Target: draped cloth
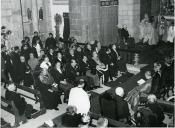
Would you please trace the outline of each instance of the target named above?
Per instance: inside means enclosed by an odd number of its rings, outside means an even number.
[[[39,90],[41,94],[42,98],[45,108],[49,109],[53,109],[57,108],[58,104],[62,103],[61,102],[60,96],[59,92],[53,89],[53,85],[54,81],[53,77],[49,74],[51,73],[44,74],[41,72],[39,76],[39,81],[38,86],[39,84]]]
[[[147,43],[150,45],[155,45],[157,41],[156,42],[155,35],[156,31],[155,30],[152,25],[152,24],[147,22],[147,23],[144,21],[143,20],[140,24],[139,29],[140,29],[140,33],[139,38],[142,39],[143,39],[143,43],[149,42]]]
[[[131,90],[128,94],[125,99],[131,106],[131,107],[133,110],[137,110],[137,107],[139,103],[140,96],[142,93],[146,93],[147,94],[151,91],[151,87],[152,79],[148,79],[146,82],[141,85],[137,86]]]
[[[174,33],[175,35],[175,30],[174,26],[170,26],[168,29],[168,33],[167,31],[168,34],[167,41],[171,42],[172,44],[173,42],[173,41],[175,37]]]

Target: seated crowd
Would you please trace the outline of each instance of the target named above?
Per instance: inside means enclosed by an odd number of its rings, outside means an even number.
[[[67,103],[68,101],[69,95],[71,88],[76,87],[80,79],[83,79],[85,82],[85,87],[84,87],[86,91],[98,88],[101,86],[101,82],[106,83],[111,80],[119,74],[119,67],[118,63],[121,59],[116,49],[116,45],[114,44],[105,49],[101,47],[100,42],[96,41],[92,44],[88,43],[84,45],[78,45],[77,41],[74,38],[69,41],[71,45],[63,45],[62,42],[58,42],[53,38],[53,34],[49,32],[49,36],[46,41],[45,44],[41,42],[38,32],[34,32],[34,36],[31,43],[29,37],[25,37],[21,42],[21,49],[17,46],[8,49],[5,44],[1,44],[1,63],[2,67],[1,74],[1,79],[4,84],[4,86],[6,89],[9,83],[14,83],[17,89],[19,84],[39,91],[41,94],[45,109],[54,109],[58,110],[57,106],[62,103],[60,97],[64,93],[64,102]]]
[[[90,122],[87,116],[90,109],[90,103],[89,96],[91,95],[86,92],[93,89],[100,88],[102,84],[104,84],[118,77],[121,73],[126,71],[125,64],[117,51],[116,45],[114,44],[102,49],[100,42],[95,40],[93,44],[88,43],[82,46],[77,43],[76,39],[70,40],[70,45],[63,45],[60,41],[59,43],[53,38],[53,34],[49,32],[49,36],[44,45],[36,31],[31,43],[30,38],[26,37],[21,41],[22,45],[20,49],[17,45],[12,49],[6,49],[6,45],[1,45],[1,80],[5,83],[4,86],[7,90],[13,92],[8,94],[9,100],[13,101],[14,106],[18,109],[18,101],[13,96],[19,85],[22,85],[39,91],[41,95],[44,106],[47,109],[52,109],[59,110],[57,105],[62,104],[61,95],[64,94],[64,98],[63,102],[69,104],[66,114],[62,117],[62,122],[65,126],[78,127],[76,126],[85,127],[90,124]],[[152,96],[148,96],[148,108],[156,115],[156,119],[154,118],[157,122],[156,126],[164,126],[161,125],[164,118],[161,109],[157,109],[156,98],[161,98],[162,95],[169,95],[169,89],[173,91],[174,87],[173,75],[174,63],[173,57],[165,57],[165,65],[158,62],[154,62],[154,71],[153,76],[149,70],[144,74],[148,82],[143,86],[135,90],[128,99],[128,101],[135,100],[131,97],[135,96],[134,98],[142,92]],[[120,87],[115,90],[116,94],[113,98],[116,102],[117,114],[115,120],[124,123],[131,123],[129,108],[126,100],[124,100],[124,89]],[[108,121],[107,119],[101,117],[97,122],[97,127],[107,127]],[[27,121],[24,117],[24,113],[20,114],[19,110],[17,110],[15,116],[20,117],[18,120],[14,120],[17,126],[21,120]],[[140,113],[138,112],[136,116],[136,121],[138,126],[144,126],[140,118]],[[10,90],[9,88],[9,83],[13,83],[17,87]],[[17,94],[17,99],[20,99],[19,102],[23,102]]]

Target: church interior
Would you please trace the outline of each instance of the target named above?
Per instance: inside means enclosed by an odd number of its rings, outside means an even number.
[[[174,120],[175,97],[174,78],[174,51],[175,31],[174,22],[175,18],[174,13],[174,0],[1,0],[1,117],[1,128],[42,128],[71,127],[96,127],[100,128],[115,127],[175,127]]]

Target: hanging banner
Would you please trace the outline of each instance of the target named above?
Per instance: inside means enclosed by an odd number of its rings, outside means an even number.
[[[103,6],[117,6],[118,4],[118,0],[100,0],[100,5]]]

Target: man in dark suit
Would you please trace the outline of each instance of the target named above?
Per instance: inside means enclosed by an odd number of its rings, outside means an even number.
[[[167,95],[167,97],[169,97],[169,93],[170,87],[173,91],[174,83],[174,70],[171,59],[168,55],[166,58],[165,56],[165,61],[163,67],[162,65],[162,70],[161,70],[162,72],[160,85],[162,92],[161,90],[161,94],[163,94],[163,98],[165,99],[165,95]]]
[[[76,59],[71,59],[71,63],[67,65],[66,70],[66,76],[67,82],[72,83],[70,84],[76,85],[76,77],[79,76],[79,73],[77,69],[79,68],[77,68],[77,64],[75,60]]]
[[[116,49],[116,45],[114,44],[112,44],[111,49],[111,53],[110,54],[112,59],[111,60],[114,65],[114,68],[115,76],[117,76],[117,74],[119,71],[119,63],[118,63],[121,58],[119,55],[119,54]],[[120,70],[121,70],[121,69],[120,68]]]
[[[161,68],[162,67],[161,63],[157,62],[155,62],[154,65],[154,73],[152,81],[152,84],[151,93],[157,95],[155,96],[160,97],[161,82],[161,73],[162,75]]]
[[[5,68],[4,73],[6,77],[6,80],[9,81],[10,79],[10,75],[13,81],[14,78],[13,65],[10,54],[9,53],[6,49],[6,46],[5,45],[1,45],[1,51],[2,49],[1,54],[1,55],[4,60],[4,62],[5,66],[4,64]]]
[[[91,59],[92,53],[92,49],[90,44],[86,44],[85,48],[84,49],[84,55],[86,55],[89,61]]]
[[[58,60],[61,64],[61,68],[64,70],[65,67],[64,66],[66,62],[65,63],[65,59],[61,52],[57,52],[55,56],[56,56],[54,59],[54,65]]]
[[[104,61],[105,63],[103,64],[108,65],[108,73],[109,77],[108,75],[107,78],[108,80],[108,76],[112,81],[114,76],[115,78],[115,69],[113,61],[112,63],[111,49],[109,48],[106,49],[106,55],[105,53],[103,59],[104,57]]]
[[[115,100],[117,105],[116,107],[117,111],[116,109],[117,113],[116,111],[117,115],[117,120],[124,123],[127,123],[129,120],[130,115],[129,110],[128,103],[124,100],[123,96],[124,98],[124,92],[123,88],[119,87],[118,86],[115,90],[115,94],[116,94],[114,97]]]
[[[15,127],[21,126],[20,125],[21,120],[23,122],[21,123],[26,123],[27,121],[26,114],[25,116],[26,104],[25,99],[21,97],[18,93],[15,92],[16,86],[15,87],[14,83],[10,83],[7,87],[7,90],[5,96],[6,99],[9,100],[12,106],[12,109],[15,116]]]
[[[149,96],[148,94],[147,100],[148,98],[148,103],[146,104],[146,108],[147,107],[152,111],[156,118],[154,122],[153,122],[151,127],[161,127],[165,126],[163,122],[163,121],[165,117],[162,109],[160,105],[158,104],[157,103],[157,99],[155,95],[151,94]]]
[[[67,63],[70,63],[72,59],[75,59],[76,61],[75,53],[73,49],[70,49],[68,54],[66,56],[67,59],[66,60]]]
[[[68,106],[66,110],[66,113],[62,116],[61,121],[62,119],[62,125],[66,127],[78,127],[78,125],[82,122],[81,119],[81,114],[77,114],[76,111],[77,108],[73,106]]]
[[[123,96],[124,98],[124,92],[123,88],[119,87],[117,87],[115,91],[115,94],[111,94],[113,93],[107,91],[99,97],[101,110],[102,115],[109,118],[114,119],[123,123],[129,123],[129,119],[130,115],[129,111],[128,104],[124,99]]]
[[[124,42],[128,40],[129,36],[129,31],[128,33],[127,26],[125,25],[123,25],[123,28],[121,30],[121,36],[123,41],[124,39]]]
[[[51,33],[49,33],[49,36],[46,40],[45,47],[46,49],[55,48],[56,46],[56,41],[53,37],[53,34]]]
[[[52,65],[54,62],[54,50],[51,48],[50,47],[48,54],[47,55],[49,59],[49,60],[51,63]]]
[[[40,38],[37,31],[35,31],[34,34],[32,41],[32,45],[33,47],[36,43],[38,39],[39,41],[39,43],[41,47],[43,46]]]
[[[20,60],[19,47],[17,46],[15,47],[14,48],[14,52],[12,52],[11,57],[12,62],[11,60],[12,64],[13,69],[12,67],[13,70],[13,75],[14,73],[13,80],[14,82],[18,82],[16,81],[19,74],[18,75],[19,69],[20,68],[18,68],[20,64]]]

